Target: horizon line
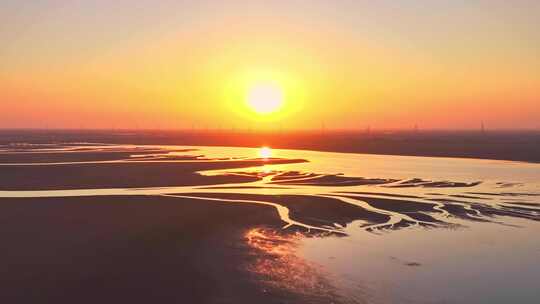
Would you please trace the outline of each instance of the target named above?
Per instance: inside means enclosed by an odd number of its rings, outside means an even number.
[[[432,132],[495,132],[528,132],[535,131],[540,132],[540,127],[534,128],[468,128],[377,128],[372,127],[362,128],[312,128],[298,129],[294,128],[286,129],[248,128],[150,128],[135,128],[131,127],[121,128],[103,128],[99,127],[93,128],[52,127],[49,128],[35,127],[0,127],[0,131],[68,131],[72,132],[83,131],[95,131],[99,132],[112,131],[151,132],[159,131],[164,132],[187,132],[191,133],[196,132],[231,133],[315,133],[338,132],[378,133],[385,132],[409,132],[413,133]]]

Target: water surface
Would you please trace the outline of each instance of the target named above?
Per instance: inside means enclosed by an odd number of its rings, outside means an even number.
[[[540,165],[532,163],[469,159],[368,155],[274,149],[270,159],[266,148],[262,159],[259,149],[219,147],[136,146],[86,145],[24,147],[4,147],[3,155],[33,153],[76,153],[87,151],[115,154],[106,158],[86,155],[84,160],[71,157],[69,161],[43,161],[7,162],[0,165],[5,170],[35,167],[44,172],[53,167],[100,166],[114,164],[111,170],[123,170],[121,166],[141,164],[151,168],[152,164],[190,165],[179,169],[178,174],[186,174],[185,181],[199,175],[201,182],[196,185],[183,185],[181,178],[176,186],[161,180],[165,187],[115,187],[58,189],[0,190],[0,197],[50,197],[148,195],[236,204],[263,205],[274,209],[283,223],[283,231],[294,230],[302,233],[285,235],[256,227],[245,235],[249,245],[278,257],[276,264],[262,259],[249,270],[267,278],[266,283],[278,288],[294,287],[298,292],[315,293],[332,285],[336,296],[353,303],[535,303],[540,273]],[[213,164],[219,169],[197,170],[198,166]],[[321,284],[320,276],[331,283]],[[228,165],[243,162],[238,168]]]

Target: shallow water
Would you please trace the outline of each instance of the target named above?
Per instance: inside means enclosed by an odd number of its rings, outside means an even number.
[[[332,237],[302,238],[296,254],[322,268],[341,296],[355,303],[536,303],[540,269],[540,164],[472,159],[390,156],[335,153],[273,149],[273,158],[305,159],[309,162],[238,169],[216,170],[198,172],[203,175],[242,174],[255,174],[261,178],[253,182],[190,187],[181,186],[146,188],[57,190],[35,191],[0,191],[0,197],[84,196],[95,195],[164,195],[210,200],[226,203],[262,204],[275,207],[286,228],[295,226],[309,230],[336,233]],[[321,224],[308,223],[298,214],[291,216],[286,205],[261,199],[235,199],[212,196],[208,194],[281,195],[297,195],[336,199],[342,204],[349,204],[389,219],[379,222],[370,222],[362,218],[343,224],[325,222]],[[196,149],[196,154],[204,155],[205,159],[246,159],[259,157],[259,149],[218,147],[183,147],[166,146],[161,148],[173,150],[182,149]],[[190,155],[194,152],[170,152],[170,155]],[[410,205],[412,209],[396,210],[397,205]],[[66,147],[64,151],[73,153],[74,147]],[[63,151],[56,146],[54,152]],[[84,148],[101,148],[88,145]],[[99,164],[104,161],[87,162]]]
[[[540,222],[506,217],[499,223],[481,223],[456,219],[450,220],[462,227],[437,229],[411,228],[376,234],[368,233],[360,227],[363,222],[352,222],[345,228],[348,238],[329,237],[304,239],[301,252],[307,259],[325,267],[333,276],[334,281],[344,296],[353,302],[368,303],[537,303],[540,278]],[[467,192],[490,193],[517,193],[540,194],[540,165],[520,162],[468,159],[367,155],[285,150],[275,150],[273,156],[288,158],[307,158],[309,163],[273,166],[275,170],[295,170],[305,172],[332,173],[373,178],[379,177],[401,179],[415,178],[471,182],[482,181],[480,185],[470,188],[442,188],[432,189],[418,188],[376,189],[372,186],[356,186],[336,190],[341,191],[353,190],[433,197],[433,192],[446,197]],[[473,194],[465,200],[493,204],[517,197],[509,195],[496,196]],[[525,197],[519,196],[521,200],[531,203],[540,203],[540,196]],[[330,191],[321,188],[308,190],[313,194]],[[208,148],[208,153],[220,153],[220,148]],[[481,199],[471,199],[474,195]]]
[[[344,294],[360,303],[538,303],[538,283],[540,279],[540,239],[536,236],[540,230],[540,224],[519,220],[511,221],[521,227],[514,227],[484,223],[462,223],[467,226],[459,229],[406,229],[378,235],[367,233],[355,228],[353,223],[347,229],[349,238],[331,238],[307,239],[303,241],[302,253],[310,260],[322,264],[334,274],[336,283]]]

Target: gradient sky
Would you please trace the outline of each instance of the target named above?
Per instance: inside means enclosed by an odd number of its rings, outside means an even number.
[[[318,128],[323,121],[327,128],[411,128],[416,122],[421,128],[478,129],[482,119],[488,128],[540,128],[540,1],[419,1],[363,1],[359,0],[309,1],[292,0],[282,1],[29,1],[2,0],[0,6],[0,128],[43,127],[66,128],[188,128],[195,127],[249,128]],[[264,78],[279,83],[285,89],[286,101],[283,111],[268,117],[259,117],[245,109],[243,98],[248,83]]]

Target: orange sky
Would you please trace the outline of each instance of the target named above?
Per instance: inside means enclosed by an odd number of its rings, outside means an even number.
[[[44,1],[36,5],[4,0],[0,5],[0,41],[0,128],[43,127],[68,128],[265,128],[304,129],[319,128],[322,122],[329,128],[409,128],[417,122],[422,128],[477,129],[482,119],[490,128],[540,128],[540,122],[540,23],[540,5],[538,1],[478,1],[468,4],[457,4],[453,1],[356,1],[299,1],[254,1],[194,1],[190,2],[164,1],[158,5],[151,1],[118,1],[111,5],[108,1]],[[284,105],[279,111],[266,115],[254,114],[244,102],[251,85],[258,82],[278,83],[283,89]]]

